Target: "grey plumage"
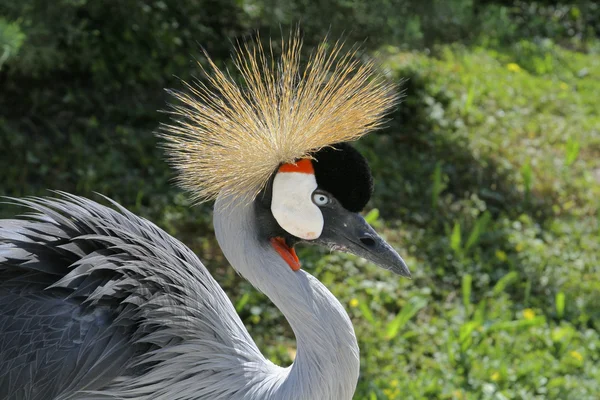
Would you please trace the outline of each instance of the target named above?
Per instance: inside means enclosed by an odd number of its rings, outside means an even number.
[[[358,348],[351,323],[342,306],[320,282],[304,271],[293,272],[270,246],[263,245],[258,239],[252,207],[219,198],[215,207],[215,228],[221,247],[233,266],[281,309],[298,337],[298,351],[295,363],[287,368],[278,367],[263,357],[237,315],[231,302],[197,257],[184,245],[147,220],[136,216],[112,201],[115,210],[84,198],[62,193],[60,199],[34,198],[13,201],[35,211],[19,219],[0,221],[0,398],[19,399],[235,399],[351,399],[358,376]]]
[[[119,212],[84,198],[63,194],[63,199],[43,199],[13,200],[36,211],[25,219],[0,220],[0,398],[27,399],[71,398],[62,394],[80,390],[93,391],[104,387],[116,377],[138,376],[152,370],[153,365],[166,362],[175,354],[185,354],[186,340],[203,338],[202,345],[209,350],[237,349],[240,342],[253,344],[229,300],[195,255],[186,247],[150,222],[136,216],[114,203]],[[250,358],[257,349],[251,346],[244,346]],[[172,354],[160,353],[167,348]],[[155,393],[159,395],[162,388],[156,388]],[[243,359],[243,353],[234,355]]]

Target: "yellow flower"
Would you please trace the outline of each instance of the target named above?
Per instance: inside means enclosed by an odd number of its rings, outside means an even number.
[[[500,380],[501,376],[498,372],[497,371],[493,373],[490,378],[491,378],[492,381],[496,382]]]
[[[522,70],[520,66],[518,64],[514,63],[508,63],[506,67],[509,71],[514,72],[519,72]]]
[[[532,309],[528,308],[524,310],[523,311],[523,317],[527,320],[533,320],[535,317],[535,313]]]
[[[583,358],[582,354],[576,351],[572,351],[569,353],[571,357],[572,357],[580,362],[584,361],[583,360]]]
[[[350,307],[356,307],[360,304],[359,303],[358,299],[354,298],[352,298],[349,303]]]
[[[507,256],[505,252],[501,250],[496,250],[495,254],[498,260],[499,260],[503,262],[507,260]]]
[[[561,82],[560,85],[559,85],[562,90],[567,90],[569,86],[564,82]]]
[[[455,390],[453,393],[454,398],[458,399],[462,399],[463,398],[463,394],[461,390]]]

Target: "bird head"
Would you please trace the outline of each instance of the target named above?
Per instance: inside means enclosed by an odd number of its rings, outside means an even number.
[[[351,253],[370,261],[383,268],[410,278],[410,273],[404,261],[394,249],[376,233],[360,214],[369,200],[373,190],[373,180],[367,161],[359,152],[347,143],[341,143],[323,149],[313,154],[311,158],[301,159],[294,163],[282,164],[273,175],[269,183],[255,201],[257,212],[259,229],[263,237],[267,238],[292,269],[300,269],[300,263],[295,253],[294,247],[298,242],[319,245],[335,250]]]
[[[372,191],[372,177],[365,159],[348,143],[381,126],[384,116],[398,101],[398,89],[383,77],[369,58],[359,58],[356,46],[346,52],[342,43],[329,44],[326,40],[316,47],[305,64],[301,58],[302,40],[297,32],[282,44],[282,55],[276,60],[273,47],[265,50],[259,40],[241,45],[234,54],[233,63],[237,71],[235,75],[219,69],[207,54],[208,64],[203,83],[187,84],[188,92],[173,92],[179,103],[172,108],[174,123],[163,126],[162,134],[171,162],[178,172],[179,183],[198,201],[226,198],[255,204],[262,234],[294,270],[300,267],[293,246],[299,242],[317,244],[353,253],[404,276],[410,275],[403,260],[369,225],[359,214],[369,199]]]

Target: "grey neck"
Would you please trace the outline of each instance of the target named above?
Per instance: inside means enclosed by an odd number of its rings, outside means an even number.
[[[290,367],[276,370],[275,375],[269,378],[276,381],[261,398],[284,399],[304,399],[343,400],[352,398],[359,375],[359,351],[353,327],[347,313],[339,302],[324,285],[311,275],[302,270],[294,272],[271,246],[267,239],[259,237],[256,225],[256,213],[254,205],[220,197],[215,204],[214,219],[215,233],[220,246],[231,265],[252,284],[266,295],[281,311],[288,321],[295,334],[297,342],[297,352],[295,361]]]

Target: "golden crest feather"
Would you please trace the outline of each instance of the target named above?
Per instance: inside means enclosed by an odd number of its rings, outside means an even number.
[[[267,53],[259,40],[238,47],[232,59],[244,85],[238,85],[229,74],[219,69],[207,55],[210,70],[203,69],[207,76],[207,83],[186,84],[188,92],[174,92],[181,105],[172,107],[174,122],[163,126],[160,135],[165,139],[168,156],[177,171],[180,184],[192,194],[194,200],[198,202],[215,199],[220,193],[235,197],[254,199],[281,163],[291,163],[329,145],[355,140],[381,125],[384,116],[394,105],[398,98],[396,88],[377,73],[373,61],[360,62],[356,48],[344,54],[340,41],[332,45],[325,40],[315,49],[305,66],[301,65],[302,39],[296,34],[283,44],[281,57],[276,61],[271,47]]]

